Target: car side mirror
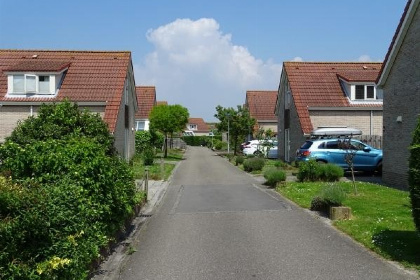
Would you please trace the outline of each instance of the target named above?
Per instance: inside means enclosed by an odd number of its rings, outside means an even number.
[[[372,149],[368,147],[364,147],[363,150],[365,152],[370,152],[371,150]]]

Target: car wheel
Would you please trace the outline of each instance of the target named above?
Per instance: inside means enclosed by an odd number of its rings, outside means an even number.
[[[376,168],[376,172],[380,175],[382,175],[382,162],[379,162]]]

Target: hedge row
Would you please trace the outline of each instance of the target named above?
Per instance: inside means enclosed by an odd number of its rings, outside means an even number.
[[[0,255],[0,279],[87,279],[93,263],[98,259],[101,249],[109,243],[123,224],[133,213],[134,205],[138,202],[131,168],[126,162],[115,155],[112,146],[113,140],[101,119],[87,112],[80,112],[75,105],[65,102],[57,105],[43,105],[39,111],[38,117],[29,119],[19,125],[12,135],[0,148],[0,170],[4,177],[0,176]],[[87,125],[91,127],[79,127]]]

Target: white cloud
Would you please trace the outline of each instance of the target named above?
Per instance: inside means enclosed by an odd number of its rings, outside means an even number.
[[[361,55],[358,59],[359,62],[371,62],[373,61],[369,55]]]
[[[195,21],[188,19],[178,19],[173,22],[155,29],[150,29],[147,33],[147,40],[154,46],[154,50],[145,57],[142,63],[134,62],[136,81],[137,85],[156,85],[157,100],[165,100],[172,104],[180,104],[188,108],[191,117],[201,117],[207,120],[214,120],[215,108],[218,104],[224,107],[235,107],[244,103],[246,90],[277,90],[281,69],[281,64],[276,64],[271,61],[263,61],[254,57],[246,47],[234,45],[230,34],[223,34],[218,23],[214,19],[202,18]]]
[[[298,62],[303,62],[303,58],[298,56],[292,59],[294,60],[291,61]]]

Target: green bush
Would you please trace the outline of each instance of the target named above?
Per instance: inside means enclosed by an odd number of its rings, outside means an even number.
[[[236,155],[235,161],[236,165],[238,165],[243,164],[245,159],[242,155],[238,155],[237,157]]]
[[[413,137],[410,149],[409,168],[409,186],[410,198],[412,206],[412,213],[415,225],[418,232],[420,232],[420,118],[419,116],[416,129],[414,130]]]
[[[329,182],[338,181],[344,174],[344,170],[340,167],[336,165],[332,164],[328,164],[317,162],[313,159],[309,159],[308,161],[302,162],[299,163],[299,170],[297,175],[297,179],[301,182],[308,181],[325,181]]]
[[[77,137],[87,137],[93,139],[107,149],[107,154],[114,154],[115,150],[113,145],[114,139],[110,133],[107,125],[98,114],[93,114],[87,110],[81,111],[77,104],[73,104],[67,101],[61,103],[48,105],[44,104],[39,108],[37,116],[30,117],[24,121],[19,123],[10,136],[5,139],[11,141],[22,146],[28,144],[38,141],[42,141],[52,139],[65,139]]]
[[[319,163],[316,162],[315,159],[309,159],[308,161],[300,162],[299,165],[299,170],[297,175],[297,179],[301,182],[308,181],[317,181],[319,172],[318,170],[319,168]]]
[[[274,166],[278,168],[286,168],[287,166],[287,164],[281,160],[277,160],[274,162]]]
[[[324,181],[330,182],[339,181],[344,175],[344,171],[341,167],[334,164],[320,164],[317,171],[319,180]]]
[[[334,206],[341,206],[346,198],[347,197],[347,193],[339,186],[335,184],[327,184],[329,185],[323,187],[321,190],[320,194],[313,198],[311,202],[311,208],[309,209],[316,211],[321,211],[325,212],[329,210],[329,207]]]
[[[147,166],[153,165],[155,156],[155,152],[153,147],[149,147],[149,149],[145,150],[142,154],[143,163],[146,167]]]
[[[277,185],[277,183],[281,182],[286,180],[286,173],[283,171],[276,168],[268,168],[264,173],[264,177],[266,180],[266,184],[273,187]]]
[[[244,169],[246,172],[258,171],[262,170],[265,164],[265,162],[264,158],[254,157],[255,158],[250,158],[246,159],[243,163]]]

